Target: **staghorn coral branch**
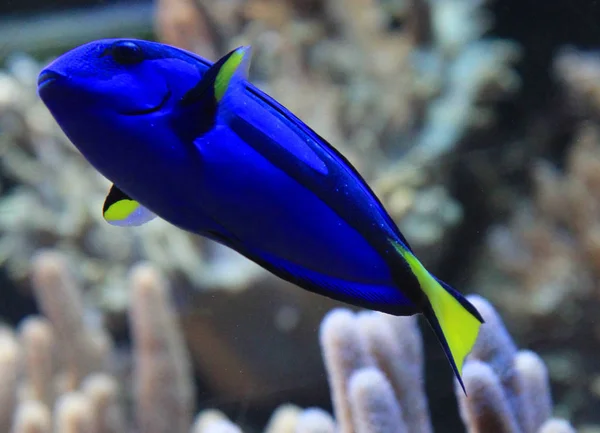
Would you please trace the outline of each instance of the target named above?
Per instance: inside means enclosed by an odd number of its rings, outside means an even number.
[[[358,315],[358,324],[365,336],[369,350],[373,355],[379,368],[383,371],[390,382],[400,405],[407,431],[418,431],[422,433],[431,433],[432,429],[429,418],[429,410],[424,388],[422,343],[416,321],[416,317],[394,317],[374,312],[363,312]]]
[[[468,396],[458,393],[463,420],[467,426],[469,433],[516,433],[520,430],[506,398],[498,376],[488,364],[478,361],[468,361],[463,368],[463,378]]]
[[[93,408],[88,398],[80,392],[71,392],[61,396],[57,401],[55,409],[55,418],[54,429],[55,433],[96,433],[96,427],[94,423]]]
[[[353,433],[351,409],[347,391],[348,382],[352,372],[360,368],[373,365],[374,361],[367,349],[365,340],[355,320],[353,313],[346,309],[334,309],[327,314],[323,320],[320,330],[320,336],[321,348],[331,389],[335,415],[338,422],[340,431],[344,433]]]
[[[336,429],[336,425],[334,420],[330,414],[319,408],[307,408],[298,416],[295,433],[335,433]]]
[[[136,416],[140,430],[146,433],[187,433],[193,417],[194,399],[191,378],[191,364],[175,314],[174,309],[168,298],[168,290],[161,274],[147,264],[139,264],[130,271],[130,281],[132,292],[132,306],[130,313],[136,363],[134,376],[136,400]]]
[[[298,406],[291,404],[283,404],[274,411],[265,428],[264,433],[293,433],[295,432],[299,417],[302,411]]]
[[[0,331],[0,431],[9,432],[17,402],[17,388],[20,371],[21,355],[21,351],[17,341],[13,333],[2,328]]]
[[[118,383],[114,377],[104,373],[94,373],[86,378],[82,385],[82,390],[90,402],[92,409],[93,422],[95,426],[95,433],[118,433],[126,431],[126,424],[122,404],[119,400],[119,388]]]
[[[217,421],[227,419],[226,415],[220,411],[212,409],[206,409],[199,413],[196,417],[193,425],[191,431],[193,433],[202,433],[206,432],[207,427]]]
[[[205,424],[204,429],[199,431],[205,433],[243,433],[239,426],[227,419],[213,419]],[[196,433],[195,429],[193,433]]]
[[[14,421],[11,433],[51,433],[51,416],[50,412],[44,404],[38,401],[27,401],[20,404],[15,413]]]
[[[531,351],[521,351],[516,354],[514,361],[515,371],[521,378],[522,384],[524,388],[522,393],[523,397],[524,406],[529,408],[528,424],[525,431],[534,433],[538,431],[544,422],[550,418],[552,414],[552,402],[547,368],[540,357],[535,353]]]
[[[55,371],[54,348],[55,342],[54,333],[51,325],[45,318],[37,317],[30,317],[21,322],[19,329],[19,335],[20,343],[23,349],[26,380],[26,392],[28,397],[43,403],[48,407],[52,407],[54,400],[54,375]]]
[[[366,367],[358,370],[352,374],[348,386],[348,392],[351,404],[353,418],[356,433],[410,433],[403,421],[402,412],[389,382],[381,371],[374,367]]]
[[[90,335],[84,321],[84,307],[82,301],[81,292],[69,270],[65,256],[59,252],[44,250],[36,254],[32,261],[32,283],[40,308],[52,324],[56,337],[59,350],[62,355],[67,366],[66,386],[68,390],[75,390],[85,376],[99,367],[101,362],[96,348],[90,340]]]
[[[497,312],[486,300],[479,296],[470,296],[469,299],[480,312],[486,323],[482,326],[476,343],[470,355],[470,359],[475,359],[487,363],[498,377],[500,383],[505,390],[507,402],[510,407],[518,426],[522,429],[526,429],[529,423],[526,407],[523,403],[522,391],[524,388],[521,377],[515,369],[514,361],[517,351],[516,347]]]
[[[576,433],[575,429],[570,425],[570,423],[565,420],[561,419],[552,419],[548,421],[540,428],[539,433]]]

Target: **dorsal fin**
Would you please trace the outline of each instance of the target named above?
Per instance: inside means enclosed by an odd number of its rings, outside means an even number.
[[[113,184],[106,198],[103,207],[103,218],[110,224],[116,226],[139,226],[155,218],[155,214],[130,197]]]
[[[213,64],[196,85],[183,96],[181,100],[181,104],[185,105],[200,101],[209,101],[216,106],[224,96],[232,84],[236,82],[235,78],[242,79],[247,79],[251,53],[251,46],[242,46],[233,50]]]

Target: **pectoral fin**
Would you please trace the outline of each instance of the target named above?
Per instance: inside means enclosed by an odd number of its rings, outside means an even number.
[[[130,197],[113,184],[105,200],[103,208],[103,216],[108,223],[115,226],[139,226],[144,224],[155,218],[155,214]]]

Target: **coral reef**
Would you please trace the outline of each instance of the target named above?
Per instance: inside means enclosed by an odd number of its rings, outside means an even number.
[[[102,317],[82,308],[81,292],[71,274],[66,256],[58,251],[46,250],[37,253],[31,265],[31,281],[43,315],[26,318],[15,332],[7,327],[0,331],[1,399],[0,430],[14,433],[37,432],[79,432],[112,433],[134,431],[153,433],[170,432],[241,432],[242,428],[217,409],[204,408],[194,417],[196,407],[190,358],[167,284],[162,274],[145,262],[137,264],[128,272],[133,301],[129,310],[132,339],[131,354],[118,348],[103,328]],[[264,432],[316,433],[433,432],[424,387],[422,342],[415,317],[395,317],[369,311],[352,312],[341,307],[327,313],[321,324],[320,340],[334,405],[334,416],[316,406],[303,409],[291,404],[282,404],[273,414],[265,427]],[[500,318],[490,304],[482,298],[470,297],[486,320],[476,345],[465,366],[464,375],[468,398],[456,387],[461,413],[469,433],[558,433],[575,431],[567,421],[551,417],[552,405],[545,365],[537,355],[529,351],[517,351]],[[209,347],[203,356],[214,356]]]
[[[480,311],[486,322],[482,329],[475,346],[464,367],[464,381],[469,397],[465,396],[460,387],[456,386],[457,396],[460,402],[461,414],[470,432],[488,431],[509,432],[541,432],[562,421],[551,418],[552,406],[549,381],[546,366],[538,355],[528,350],[517,351],[515,345],[497,313],[489,303],[479,296],[471,296],[470,300]]]
[[[272,404],[279,387],[296,387],[305,375],[317,376],[322,366],[313,335],[323,312],[336,304],[293,289],[230,250],[157,221],[135,229],[112,228],[101,219],[100,208],[109,185],[71,146],[35,94],[36,77],[42,62],[14,53],[0,74],[0,265],[21,292],[35,296],[44,316],[25,319],[16,332],[4,328],[0,333],[0,363],[4,373],[0,429],[15,431],[81,431],[94,424],[99,432],[124,431],[135,426],[144,431],[225,431],[238,432],[242,429],[217,411],[203,411],[193,420],[192,368],[224,399]],[[456,263],[452,235],[475,222],[466,218],[451,186],[456,176],[448,164],[455,156],[498,143],[495,116],[497,104],[514,96],[521,85],[512,68],[521,51],[513,42],[489,37],[491,19],[484,0],[155,0],[155,34],[158,39],[214,59],[240,44],[253,44],[252,81],[282,102],[345,154],[365,176],[429,268]],[[600,181],[600,54],[570,48],[557,51],[553,68],[562,93],[556,99],[569,117],[571,137],[563,155],[515,163],[531,173],[531,192],[514,197],[482,187],[488,200],[503,201],[512,215],[487,231],[485,252],[479,256],[469,285],[499,308],[516,340],[537,352],[520,351],[488,305],[474,298],[489,315],[493,330],[482,337],[464,369],[469,399],[457,393],[461,414],[469,432],[572,432],[567,422],[550,418],[551,404],[547,373],[555,384],[556,416],[600,423],[595,408],[600,401],[598,301]],[[275,413],[265,431],[304,432],[433,431],[425,396],[421,341],[414,318],[398,320],[374,313],[334,310],[322,324],[321,342],[336,414],[285,404]],[[535,146],[547,148],[553,131],[515,140],[526,154]],[[109,338],[107,330],[133,334],[134,357]],[[30,259],[39,248],[61,251],[33,263],[33,285],[29,286]],[[265,351],[247,342],[258,334],[279,350]],[[472,239],[458,238],[463,254],[476,248]],[[173,284],[173,305],[168,303],[162,275]],[[67,276],[64,260],[79,264]],[[488,165],[473,168],[480,173],[496,162],[488,156]],[[176,324],[173,309],[185,312]],[[153,264],[134,268],[142,260]]]
[[[493,301],[511,305],[512,314],[547,317],[555,313],[557,308],[571,305],[588,297],[594,290],[595,283],[594,278],[598,271],[598,255],[599,247],[596,217],[600,204],[597,199],[597,179],[600,166],[600,129],[594,123],[582,123],[568,151],[564,170],[559,169],[549,161],[541,160],[532,168],[533,188],[533,200],[518,211],[509,227],[502,226],[492,228],[490,235],[490,248],[496,263],[519,283],[507,288],[508,293]]]
[[[354,314],[344,308],[329,312],[321,327],[321,342],[333,397],[335,415],[341,432],[433,432],[424,388],[422,344],[415,317],[394,317],[372,312],[361,312]],[[502,321],[492,306],[480,296],[472,296],[468,298],[477,307],[486,321],[475,346],[464,367],[464,379],[468,397],[464,394],[456,380],[456,391],[462,418],[469,433],[485,432],[530,433],[549,431],[570,432],[575,430],[563,420],[551,417],[552,405],[547,372],[543,362],[534,352],[517,350]]]
[[[195,397],[189,356],[166,284],[159,272],[147,264],[139,263],[129,271],[129,283],[132,292],[133,306],[129,311],[133,344],[130,354],[124,355],[103,327],[102,316],[83,308],[81,290],[71,274],[66,256],[58,251],[46,250],[37,253],[31,267],[31,282],[43,316],[32,316],[21,321],[16,332],[7,328],[2,330],[0,345],[3,383],[0,399],[3,403],[0,419],[0,430],[13,433],[44,432],[68,433],[72,432],[123,433],[135,424],[140,431],[151,433],[170,432],[188,432],[195,407]],[[128,361],[131,357],[134,361],[132,366]]]

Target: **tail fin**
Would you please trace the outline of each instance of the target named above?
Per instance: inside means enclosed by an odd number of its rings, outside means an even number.
[[[448,285],[432,276],[412,254],[404,252],[403,256],[409,264],[429,302],[423,313],[433,329],[444,350],[454,372],[465,394],[466,392],[461,376],[464,360],[473,347],[477,338],[480,326],[484,321],[477,309],[459,293]]]
[[[461,377],[463,364],[466,357],[472,349],[476,341],[480,327],[484,320],[474,306],[467,301],[462,295],[444,283],[431,277],[432,282],[427,289],[423,288],[429,300],[430,305],[423,313],[436,335],[465,394],[467,394]]]

